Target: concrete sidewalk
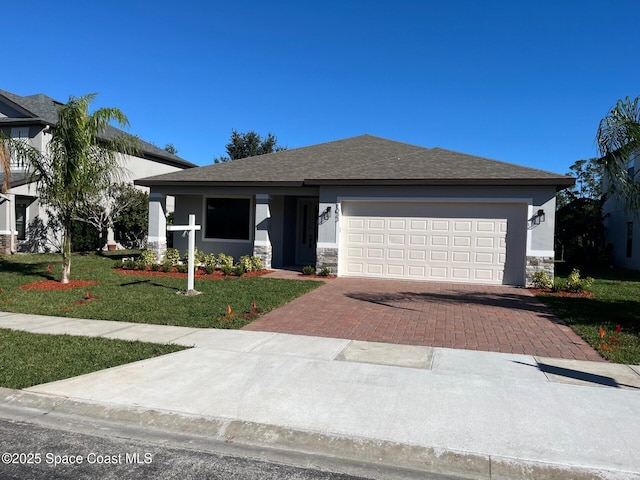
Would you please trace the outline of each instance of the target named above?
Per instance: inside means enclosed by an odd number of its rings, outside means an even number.
[[[543,478],[640,478],[640,367],[509,354],[363,342],[262,332],[213,330],[59,318],[0,312],[0,327],[43,333],[64,333],[187,345],[195,348],[21,391],[0,389],[0,406],[23,405],[42,413],[59,412],[197,434],[247,445],[272,447],[470,478],[494,479]]]

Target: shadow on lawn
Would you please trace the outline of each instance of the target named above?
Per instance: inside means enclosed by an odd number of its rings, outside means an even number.
[[[145,280],[138,280],[124,283],[120,284],[121,287],[125,287],[139,285],[144,284],[152,286],[165,288],[168,289],[175,291],[180,291],[180,289],[178,288],[169,286],[154,282],[152,282],[150,278]]]
[[[623,331],[640,335],[640,302],[625,300],[602,301],[597,299],[576,298],[541,295],[537,298],[546,305],[555,313],[566,320],[567,324],[579,324],[597,327],[601,325],[611,328],[620,325]]]
[[[46,269],[51,264],[47,262],[28,263],[12,262],[0,258],[0,270],[4,272],[16,273],[25,276],[38,276],[48,280],[54,280],[55,278],[52,273]]]
[[[469,304],[508,309],[531,311],[555,323],[564,324],[537,298],[525,293],[497,293],[464,291],[445,293],[421,292],[406,292],[388,293],[360,292],[346,293],[347,297],[357,300],[399,309],[422,311],[418,308],[411,308],[410,302],[440,303],[456,305]]]

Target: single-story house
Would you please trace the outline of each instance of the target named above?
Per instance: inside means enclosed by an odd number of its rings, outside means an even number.
[[[5,254],[23,250],[30,251],[55,250],[59,243],[59,236],[48,227],[48,217],[45,207],[39,202],[36,185],[30,181],[26,166],[14,161],[11,165],[11,188],[7,193],[0,196],[0,252]],[[43,153],[51,137],[51,130],[58,122],[58,107],[64,104],[42,94],[22,96],[0,89],[0,129],[5,134],[15,139],[22,139]],[[132,183],[134,179],[160,173],[169,173],[197,166],[152,144],[139,139],[140,153],[136,155],[123,155],[120,161],[125,173],[123,180]],[[106,139],[124,132],[111,126],[103,133]],[[108,243],[115,244],[112,231],[108,231]],[[0,182],[4,181],[4,172],[0,170]],[[172,208],[171,199],[168,207]]]
[[[640,270],[640,212],[629,209],[623,200],[614,192],[610,192],[603,206],[603,223],[607,248],[610,253],[612,264],[617,267],[631,269]],[[640,181],[640,153],[632,154],[627,167],[630,178],[636,182]],[[604,190],[608,191],[608,184],[606,179],[603,183]]]
[[[136,184],[150,187],[149,247],[161,256],[165,249],[165,199],[168,194],[175,197],[175,224],[187,224],[189,214],[195,214],[196,223],[201,225],[196,244],[198,250],[218,254],[259,256],[267,268],[313,265],[318,269],[327,268],[339,276],[369,277],[515,285],[526,285],[536,270],[544,269],[553,275],[555,202],[556,191],[575,183],[572,177],[438,148],[425,148],[368,135],[341,140],[135,180]],[[174,247],[186,251],[187,239],[179,232],[174,238]]]

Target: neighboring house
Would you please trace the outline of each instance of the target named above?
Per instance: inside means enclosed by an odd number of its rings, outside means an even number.
[[[617,267],[640,270],[640,212],[629,210],[621,199],[615,193],[609,195],[603,206],[603,220],[607,249],[610,253],[613,265]],[[628,165],[629,176],[636,181],[640,181],[640,155],[633,155]],[[603,191],[607,191],[607,182],[604,181]]]
[[[38,193],[35,184],[29,182],[25,167],[14,162],[12,165],[11,188],[7,195],[0,197],[0,254],[24,250],[40,250],[53,247],[44,244],[55,244],[56,240],[46,235],[43,229],[48,220],[46,210],[38,200]],[[62,103],[42,94],[23,97],[0,89],[0,130],[13,138],[22,139],[40,151],[44,151],[51,136],[51,130],[57,123],[57,109]],[[124,156],[121,161],[125,174],[125,181],[131,182],[135,179],[155,174],[174,172],[196,166],[145,141],[140,141],[140,156]],[[123,132],[111,126],[105,133],[105,139]],[[109,243],[114,244],[113,233],[109,232]],[[4,180],[4,172],[0,172],[0,181]]]
[[[175,196],[175,224],[186,224],[190,213],[203,228],[197,233],[197,248],[205,252],[224,253],[234,256],[258,255],[267,268],[314,264],[319,269],[326,267],[339,276],[371,277],[477,283],[523,285],[529,282],[534,271],[544,269],[553,276],[555,203],[556,192],[575,183],[571,177],[437,148],[425,148],[367,135],[136,180],[136,184],[151,187],[148,245],[160,256],[165,252],[165,196]],[[182,250],[187,249],[187,238],[179,234],[174,236],[174,246]]]

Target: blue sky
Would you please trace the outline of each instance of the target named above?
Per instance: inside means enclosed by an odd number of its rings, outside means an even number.
[[[493,1],[489,0],[359,1],[166,1],[109,0],[104,2],[32,0],[26,4],[11,1],[3,10],[3,37],[11,43],[5,51],[0,88],[22,95],[44,93],[61,101],[95,91],[99,94],[94,106],[117,106],[130,118],[131,132],[162,147],[173,142],[182,157],[202,166],[223,154],[232,129],[275,134],[282,145],[294,148],[366,133],[426,147],[441,147],[565,174],[575,160],[597,156],[594,141],[598,123],[619,98],[640,95],[636,21],[640,16],[640,2],[620,0]]]

